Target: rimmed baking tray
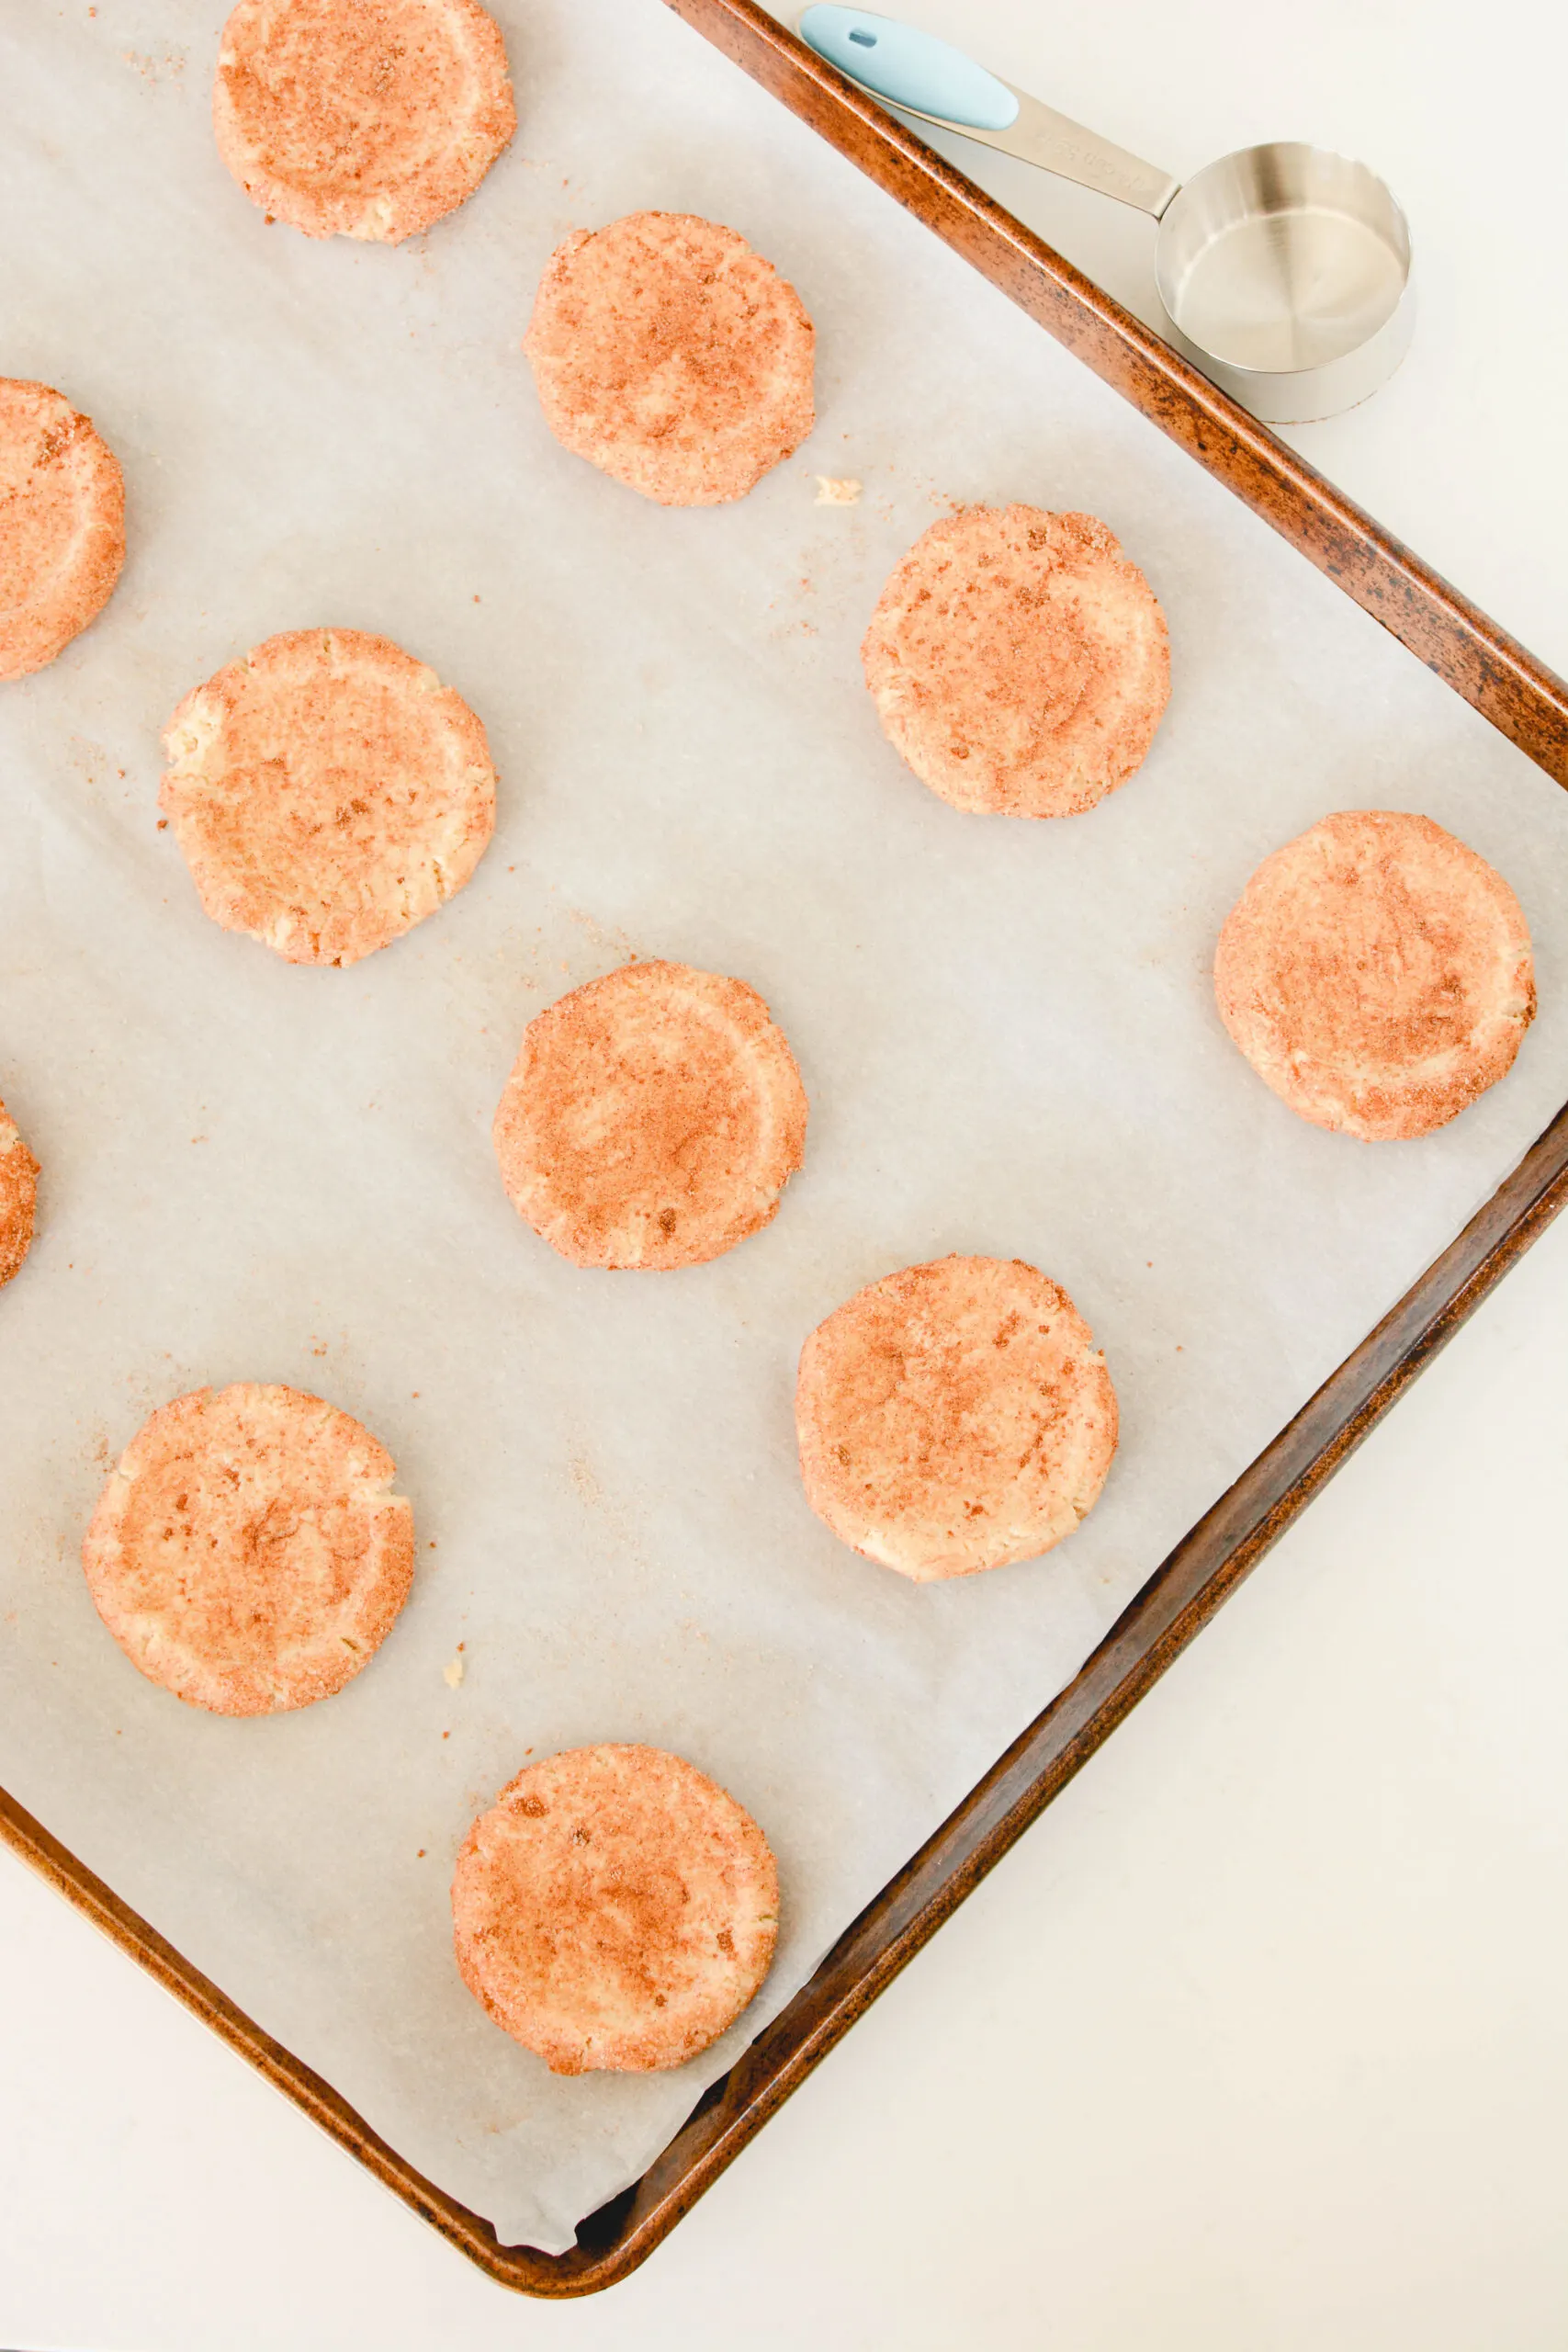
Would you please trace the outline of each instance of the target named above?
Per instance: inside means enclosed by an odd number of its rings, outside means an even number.
[[[417,2173],[323,2080],[267,2034],[15,1802],[0,1793],[0,1835],[400,2196],[501,2282],[527,2292],[558,2296],[597,2290],[633,2269],[772,2111],[1074,1772],[1562,1204],[1568,1179],[1568,1111],[1562,1112],[1462,1233],[1163,1563],[1077,1675],[844,1934],[811,1980],[705,2099],[642,2179],[581,2224],[577,2247],[559,2256],[500,2245],[489,2223]],[[1568,689],[1043,244],[746,0],[676,0],[677,11],[925,221],[1333,578],[1559,783],[1568,782]]]

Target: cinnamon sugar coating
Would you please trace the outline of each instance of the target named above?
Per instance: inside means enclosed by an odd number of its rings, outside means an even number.
[[[29,1250],[33,1236],[39,1165],[0,1101],[0,1286],[11,1281],[18,1272]]]
[[[1134,774],[1148,752],[1169,694],[1168,639],[1162,612],[1145,579],[1104,525],[1089,516],[1015,504],[1003,508],[968,507],[934,524],[896,566],[877,605],[862,648],[865,678],[888,738],[920,780],[960,810],[1042,818],[1070,815],[1089,808]]]
[[[516,118],[501,29],[476,0],[240,0],[223,28],[213,93],[214,131],[220,157],[239,183],[263,210],[316,238],[333,234],[395,243],[421,232],[467,200],[513,134]]]
[[[163,738],[171,763],[158,795],[209,916],[221,926],[257,938],[291,962],[346,966],[387,944],[431,914],[469,878],[494,829],[496,779],[483,728],[472,710],[431,671],[387,639],[354,630],[316,629],[275,636],[193,691],[177,708]]]
[[[107,1627],[141,1673],[189,1703],[224,1715],[251,1715],[298,1708],[334,1694],[363,1668],[389,1632],[410,1590],[414,1555],[411,1505],[391,1491],[396,1469],[384,1449],[350,1416],[318,1398],[282,1385],[243,1384],[186,1394],[155,1411],[126,1449],[95,1512],[82,1551],[90,1594]]]
[[[1218,1009],[1231,1037],[1265,1082],[1305,1120],[1368,1140],[1412,1139],[1443,1125],[1507,1073],[1537,1007],[1530,940],[1523,912],[1508,885],[1475,853],[1425,816],[1390,811],[1341,811],[1328,817],[1269,857],[1251,877],[1222,930],[1213,969]]]
[[[0,379],[0,681],[17,680],[50,663],[101,611],[118,581],[125,557],[123,480],[118,463],[86,418],[51,387],[29,381]]]
[[[1039,1555],[1075,1532],[1100,1493],[1115,1450],[1118,1424],[1116,1392],[1088,1328],[1060,1286],[1023,1261],[957,1255],[901,1270],[860,1292],[812,1332],[801,1353],[795,1408],[802,1473],[808,1502],[838,1536],[860,1553],[919,1582],[960,1576]]]
[[[529,1024],[495,1117],[494,1142],[506,1191],[524,1218],[559,1252],[580,1266],[665,1270],[705,1262],[771,1223],[784,1185],[802,1163],[808,1106],[794,1057],[760,996],[743,982],[668,961],[628,965],[558,1001]]]
[[[525,342],[547,423],[561,445],[647,497],[667,505],[705,505],[737,500],[798,447],[813,427],[814,329],[794,288],[735,232],[694,216],[644,211],[567,238],[546,267]]]
[[[495,2022],[563,2075],[598,2070],[641,2072],[675,2066],[709,2046],[746,2007],[766,1977],[776,1943],[779,1901],[776,1867],[763,1835],[750,1816],[712,1780],[677,1757],[649,1747],[606,1745],[560,1753],[522,1771],[473,1825],[457,1857],[452,1893],[455,1951],[462,1979]]]

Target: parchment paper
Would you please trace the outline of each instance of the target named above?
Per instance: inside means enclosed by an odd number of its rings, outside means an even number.
[[[520,137],[466,210],[403,250],[315,243],[264,221],[216,161],[207,104],[222,0],[0,1],[0,369],[56,383],[93,415],[126,466],[131,558],[107,616],[51,670],[0,693],[0,1088],[45,1168],[34,1256],[0,1304],[0,1781],[423,2170],[520,2241],[559,2251],[580,2217],[634,2177],[851,1918],[1066,1678],[1166,1552],[1461,1225],[1568,1093],[1568,799],[1251,516],[653,0],[499,0],[521,100]],[[499,831],[473,885],[404,942],[347,972],[298,969],[208,923],[155,807],[157,730],[186,689],[271,631],[324,622],[383,631],[434,665],[484,718],[502,778]],[[709,1770],[758,1815],[781,1858],[784,1934],[765,1995],[706,2058],[670,2075],[555,2081],[462,1990],[448,1951],[449,1864],[469,1819],[529,1756],[601,1738],[658,1742]],[[82,1529],[111,1462],[152,1406],[204,1381],[295,1382],[358,1413],[393,1452],[420,1530],[415,1596],[380,1656],[342,1697],[297,1715],[237,1724],[192,1712],[141,1679],[96,1620],[76,1562]],[[926,1590],[854,1557],[806,1509],[791,1441],[794,1360],[815,1322],[868,1279],[952,1249],[1023,1255],[1065,1283],[1105,1347],[1123,1413],[1122,1453],[1088,1526],[1050,1559]],[[1536,940],[1541,1012],[1510,1079],[1433,1140],[1372,1148],[1304,1126],[1255,1080],[1219,1028],[1206,974],[1222,917],[1260,857],[1330,808],[1357,804],[1425,809],[1495,862],[1522,897]],[[1048,826],[958,816],[913,781],[882,737],[858,673],[858,640],[886,570],[948,500],[1020,499],[1101,514],[1150,574],[1172,628],[1175,695],[1145,771],[1092,816]],[[637,950],[740,975],[761,989],[796,1049],[813,1104],[807,1159],[772,1229],[705,1269],[646,1277],[574,1272],[525,1229],[501,1192],[487,1130],[523,1025],[544,1003]],[[517,348],[541,264],[566,232],[643,206],[694,209],[737,225],[796,283],[819,328],[819,426],[808,446],[737,508],[664,513],[556,448]],[[818,507],[816,475],[862,481],[858,505]]]

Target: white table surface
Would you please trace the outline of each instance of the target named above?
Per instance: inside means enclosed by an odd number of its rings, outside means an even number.
[[[610,2295],[563,2307],[513,2299],[472,2270],[5,1853],[0,1853],[0,2346],[117,2352],[446,2352],[446,2346],[705,2347],[1045,2347],[1054,2352],[1556,2352],[1568,2339],[1568,1223],[1551,1232],[1135,1715],[644,2269]],[[966,44],[1009,77],[1179,172],[1261,136],[1303,136],[1372,161],[1404,199],[1419,244],[1423,315],[1406,369],[1365,409],[1293,436],[1316,462],[1549,661],[1568,670],[1568,473],[1561,438],[1568,358],[1568,252],[1562,224],[1562,19],[1527,0],[1461,10],[1455,0],[1224,0],[1049,12],[1036,0],[911,0],[907,15]],[[1143,222],[968,149],[976,174],[1137,308],[1151,290]]]

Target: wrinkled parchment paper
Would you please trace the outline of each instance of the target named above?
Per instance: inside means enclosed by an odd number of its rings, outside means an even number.
[[[0,1781],[423,2170],[517,2241],[561,2250],[579,2218],[634,2177],[846,1924],[1070,1674],[1164,1554],[1454,1233],[1568,1094],[1568,797],[980,280],[652,0],[498,0],[519,90],[520,136],[467,209],[402,250],[312,243],[262,220],[217,162],[207,115],[221,0],[0,0],[0,369],[56,383],[94,417],[126,467],[131,555],[107,614],[49,671],[0,691],[0,1090],[44,1165],[38,1245],[0,1306]],[[208,923],[155,805],[159,729],[187,688],[272,631],[325,622],[385,632],[435,667],[485,719],[502,777],[499,832],[471,887],[405,941],[349,971],[298,969]],[[462,1990],[448,1949],[449,1865],[468,1820],[528,1757],[599,1739],[653,1741],[692,1758],[754,1811],[781,1858],[784,1932],[766,1993],[707,2057],[671,2075],[555,2081]],[[357,1413],[393,1452],[419,1527],[415,1595],[382,1653],[341,1698],[298,1714],[244,1724],[203,1717],[142,1681],[97,1623],[76,1562],[81,1532],[111,1462],[152,1406],[201,1382],[294,1382]],[[1122,1449],[1091,1521],[1049,1560],[921,1589],[842,1549],[805,1507],[792,1449],[792,1370],[804,1335],[863,1282],[953,1249],[1025,1256],[1065,1283],[1103,1342],[1122,1401]],[[1218,1025],[1206,975],[1222,917],[1258,859],[1331,808],[1425,809],[1495,862],[1522,897],[1537,943],[1541,1013],[1508,1080],[1435,1139],[1378,1148],[1307,1128],[1255,1080]],[[950,501],[1021,499],[1101,514],[1147,571],[1169,615],[1175,695],[1145,771],[1091,816],[1042,826],[956,815],[913,781],[882,737],[858,673],[858,639],[890,564]],[[795,1046],[812,1101],[807,1161],[771,1229],[714,1265],[666,1276],[574,1272],[522,1227],[497,1181],[488,1125],[525,1021],[635,950],[739,975],[761,989]],[[566,232],[641,207],[695,209],[738,226],[796,283],[818,327],[820,425],[806,447],[736,508],[665,513],[560,452],[544,431],[518,345],[541,264]]]

